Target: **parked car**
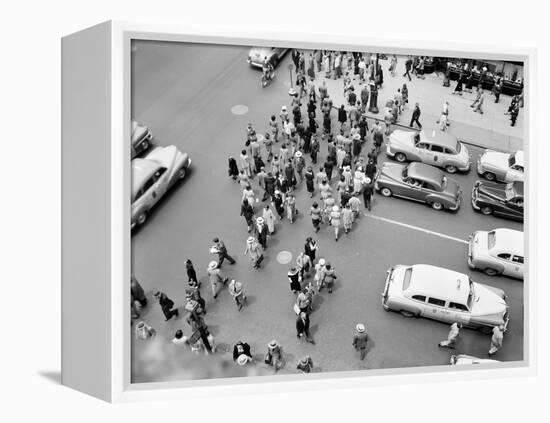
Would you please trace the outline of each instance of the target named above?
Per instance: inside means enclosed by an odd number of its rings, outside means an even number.
[[[450,359],[450,365],[463,365],[480,364],[497,363],[501,361],[490,359],[486,359],[478,358],[470,355],[462,354],[457,355],[452,355]]]
[[[448,177],[440,170],[434,167],[421,163],[415,162],[405,165],[385,162],[382,167],[378,177],[375,182],[375,189],[381,193],[385,197],[395,196],[425,203],[437,210],[449,209],[454,211],[460,207],[461,199],[461,191],[458,183],[454,180]]]
[[[459,142],[455,136],[444,132],[409,131],[401,130],[394,130],[390,136],[386,148],[386,154],[399,162],[411,161],[415,161],[439,167],[444,169],[450,173],[455,173],[458,171],[469,171],[471,164],[471,157],[467,148],[463,143]]]
[[[184,178],[191,164],[191,160],[188,154],[180,152],[175,146],[169,146],[167,147],[158,147],[154,149],[144,158],[137,158],[132,160],[131,224],[132,229],[137,225],[144,224],[150,211],[155,205],[176,182]]]
[[[264,60],[266,56],[272,65],[275,68],[280,61],[288,51],[288,48],[272,47],[253,47],[249,52],[247,62],[252,66],[262,68]]]
[[[480,181],[475,182],[472,192],[472,206],[475,210],[480,212],[485,215],[494,215],[516,220],[523,221],[524,209],[524,187],[523,182],[512,182],[504,185],[499,183]]]
[[[467,275],[447,269],[425,264],[411,265],[396,265],[388,270],[384,291],[382,295],[382,304],[385,311],[394,310],[408,317],[424,317],[448,323],[460,322],[465,326],[481,330],[486,333],[490,333],[494,327],[502,325],[506,328],[508,323],[508,307],[505,300],[506,296],[503,290],[472,281]]]
[[[138,124],[136,121],[132,120],[131,147],[131,158],[133,158],[140,155],[144,152],[149,149],[150,145],[151,145],[152,135],[150,131],[146,126]]]
[[[524,275],[524,251],[523,232],[505,228],[500,228],[490,231],[477,231],[470,235],[468,249],[468,265],[473,269],[481,270],[490,276],[500,275],[504,275],[519,279],[523,279]]]
[[[524,181],[524,152],[519,150],[514,153],[507,153],[488,150],[487,150],[478,158],[477,165],[477,173],[490,181],[498,181],[507,183],[517,181]]]

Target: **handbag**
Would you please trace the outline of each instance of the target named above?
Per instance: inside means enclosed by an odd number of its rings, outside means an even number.
[[[293,307],[293,309],[297,316],[298,315],[300,314],[300,309],[296,303],[295,303]]]

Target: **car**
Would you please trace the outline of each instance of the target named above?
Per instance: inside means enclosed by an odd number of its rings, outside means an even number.
[[[424,203],[439,211],[445,209],[456,211],[460,206],[462,193],[458,184],[456,181],[448,177],[440,170],[434,167],[422,163],[414,162],[407,164],[402,164],[385,162],[380,170],[379,175],[375,182],[375,189],[386,197],[396,196]]]
[[[251,66],[261,68],[263,67],[264,59],[266,56],[272,65],[274,69],[280,61],[288,51],[288,48],[272,47],[252,47],[249,52],[247,61]]]
[[[175,146],[168,146],[166,147],[158,147],[154,149],[143,158],[136,158],[132,160],[132,179],[131,202],[131,227],[133,228],[144,224],[151,210],[157,203],[176,182],[184,178],[192,162],[188,154],[180,152]]]
[[[464,354],[457,355],[452,355],[450,359],[450,365],[463,365],[480,364],[499,363],[499,360],[488,359],[484,359]]]
[[[470,170],[471,164],[471,157],[467,147],[454,136],[444,132],[435,131],[429,132],[423,131],[418,131],[394,130],[389,137],[386,147],[386,155],[400,162],[414,161],[436,166],[444,169],[449,173],[455,173],[459,171],[466,172]]]
[[[131,147],[131,157],[132,159],[144,153],[151,145],[152,135],[150,131],[146,126],[138,124],[135,120],[132,120]]]
[[[480,330],[485,333],[491,333],[495,326],[502,326],[506,329],[509,317],[508,307],[505,300],[506,296],[503,290],[472,281],[467,275],[451,270],[427,264],[418,264],[414,265],[396,265],[388,270],[384,290],[382,294],[382,306],[387,311],[393,310],[409,317],[424,317],[447,323],[459,322],[468,327]]]
[[[477,231],[469,236],[468,251],[468,264],[470,268],[484,271],[488,276],[503,275],[519,279],[523,279],[524,275],[524,251],[523,232],[505,228],[498,228],[491,231]]]
[[[492,182],[481,181],[477,180],[472,191],[472,207],[477,211],[485,215],[494,215],[514,220],[523,221],[524,211],[524,183],[519,181],[503,184]]]
[[[489,150],[487,150],[478,158],[477,165],[477,173],[490,181],[498,181],[507,183],[517,181],[524,181],[524,152],[519,150],[514,153],[507,153]]]

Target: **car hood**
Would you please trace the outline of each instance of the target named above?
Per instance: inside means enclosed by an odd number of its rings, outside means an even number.
[[[455,180],[448,177],[446,177],[447,181],[446,188],[445,186],[444,192],[454,197],[457,195],[460,190],[460,186],[459,185]]]
[[[479,317],[487,321],[491,320],[495,325],[504,323],[503,315],[507,310],[507,304],[504,298],[505,295],[503,291],[497,288],[493,288],[479,283],[474,283],[475,294],[478,299],[474,303],[471,313],[473,318]]]
[[[483,182],[479,181],[476,186],[477,191],[479,195],[484,195],[484,196],[494,200],[502,200],[506,198],[505,192],[506,186],[501,184],[488,182]]]
[[[152,150],[146,157],[146,159],[153,160],[165,167],[170,171],[174,170],[176,166],[176,163],[180,161],[183,155],[176,147],[172,145],[173,146],[162,147],[158,147]]]
[[[480,158],[481,164],[488,165],[494,168],[504,170],[508,169],[508,162],[510,155],[506,153],[499,152],[490,150],[486,150]]]
[[[409,131],[398,130],[394,130],[390,136],[389,139],[390,143],[396,145],[411,147],[415,146],[414,145],[412,133]]]

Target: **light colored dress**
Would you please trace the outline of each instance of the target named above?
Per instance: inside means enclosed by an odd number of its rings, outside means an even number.
[[[271,209],[265,209],[263,210],[263,214],[262,216],[267,225],[268,229],[271,235],[275,230],[275,216]]]

